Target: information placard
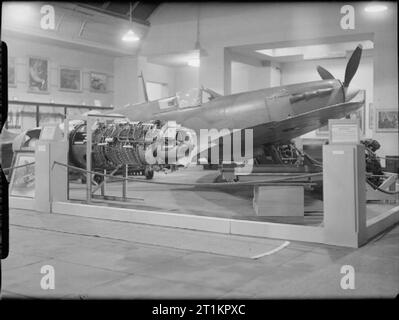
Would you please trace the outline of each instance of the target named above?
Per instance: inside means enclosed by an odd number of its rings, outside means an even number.
[[[360,128],[358,119],[343,119],[339,120],[329,120],[329,144],[356,144],[360,143]]]
[[[45,140],[50,141],[59,140],[62,138],[62,134],[60,128],[57,126],[45,126],[42,130],[40,136],[40,140]]]

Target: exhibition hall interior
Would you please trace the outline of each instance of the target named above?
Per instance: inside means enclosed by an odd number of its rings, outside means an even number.
[[[9,212],[3,214],[3,236],[2,285],[2,299],[47,298],[67,299],[130,298],[333,298],[396,297],[399,287],[399,186],[397,2],[267,2],[263,3],[217,2],[2,2],[1,32],[3,81],[1,94],[6,97],[0,141],[1,167],[7,180]],[[43,283],[43,265],[55,279]]]

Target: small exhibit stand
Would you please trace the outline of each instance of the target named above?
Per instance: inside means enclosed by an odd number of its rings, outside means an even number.
[[[10,188],[10,207],[14,208],[35,210],[42,212],[50,213],[53,201],[67,201],[67,168],[58,166],[53,166],[54,161],[58,161],[63,163],[67,162],[68,147],[66,139],[62,137],[62,133],[60,129],[57,125],[43,127],[39,140],[35,143],[34,151],[29,162],[35,162],[32,165],[31,175],[28,177],[26,173],[21,174],[21,171],[26,171],[25,168],[14,169],[12,173]],[[13,191],[17,182],[17,177],[23,175],[21,180],[25,182],[24,188],[27,190],[23,194],[20,190],[17,196]],[[18,190],[22,189],[20,185]]]

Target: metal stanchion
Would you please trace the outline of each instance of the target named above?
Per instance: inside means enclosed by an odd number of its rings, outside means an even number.
[[[106,176],[104,176],[103,179],[103,183],[101,185],[101,196],[104,196],[105,194],[106,177]],[[104,168],[104,173],[105,175],[107,174],[107,170],[105,169]]]
[[[86,190],[87,194],[86,197],[87,203],[91,203],[92,193],[91,195],[92,185],[91,175],[92,165],[92,156],[91,158],[92,150],[92,132],[93,120],[89,115],[87,118],[86,126],[87,124],[86,131],[86,165],[87,169],[86,180]]]
[[[126,200],[127,194],[127,189],[128,179],[127,181],[128,175],[128,166],[126,163],[124,170],[125,168],[123,176],[124,177],[123,184],[122,193],[122,197],[125,201]]]

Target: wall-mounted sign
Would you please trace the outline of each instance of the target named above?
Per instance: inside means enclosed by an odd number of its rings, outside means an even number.
[[[329,140],[330,144],[356,144],[360,143],[360,132],[359,119],[343,119],[339,120],[329,120]]]

